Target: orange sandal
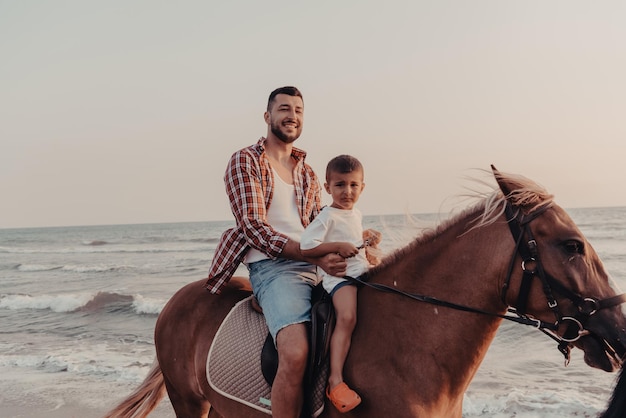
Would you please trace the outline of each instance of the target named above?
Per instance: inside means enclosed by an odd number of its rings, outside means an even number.
[[[329,386],[326,390],[326,395],[335,407],[341,412],[347,412],[353,409],[361,403],[361,399],[359,395],[348,387],[344,382],[342,382],[336,386],[336,387],[329,391]]]

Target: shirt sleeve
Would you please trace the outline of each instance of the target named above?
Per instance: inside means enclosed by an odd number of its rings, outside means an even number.
[[[266,198],[265,194],[270,192],[267,186],[270,180],[262,178],[263,174],[258,161],[245,149],[233,154],[229,162],[225,175],[225,185],[231,208],[237,224],[241,229],[249,245],[254,248],[265,253],[272,258],[278,257],[282,252],[288,240],[287,236],[276,231],[266,222]]]
[[[322,211],[307,227],[302,234],[300,242],[300,248],[303,250],[308,250],[316,247],[323,243],[326,236],[327,230],[327,226],[325,220],[324,212]]]

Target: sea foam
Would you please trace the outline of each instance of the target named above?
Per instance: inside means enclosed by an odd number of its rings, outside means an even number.
[[[50,309],[55,312],[71,312],[75,311],[92,299],[93,295],[89,294],[72,294],[50,295],[43,295],[35,296],[14,294],[12,295],[4,295],[0,297],[0,308],[4,309],[17,310],[25,309],[36,310]]]
[[[168,300],[160,299],[156,299],[146,298],[140,295],[135,295],[133,303],[133,307],[136,313],[141,314],[159,314],[165,305]]]

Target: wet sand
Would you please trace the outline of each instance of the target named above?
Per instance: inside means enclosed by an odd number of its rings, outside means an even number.
[[[50,406],[35,403],[16,405],[2,399],[0,405],[0,417],[5,418],[101,418],[109,411],[106,409],[91,409],[87,407],[78,405],[64,405],[57,407],[50,408]],[[173,418],[175,415],[168,400],[166,398],[150,415],[151,418]]]
[[[43,374],[30,375],[26,373],[21,376],[21,381],[8,374],[3,374],[0,370],[0,418],[101,418],[127,396],[136,388],[137,384],[117,384],[104,381],[95,384],[90,380],[84,380],[74,384],[68,384],[63,374]],[[150,415],[151,418],[171,418],[175,416],[167,395]]]

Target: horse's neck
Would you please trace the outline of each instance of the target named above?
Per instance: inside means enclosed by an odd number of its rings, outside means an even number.
[[[428,239],[415,241],[399,252],[399,256],[384,268],[373,274],[372,280],[405,290],[430,296],[463,305],[468,305],[485,310],[505,312],[506,306],[501,302],[500,291],[514,247],[513,239],[505,224],[499,223],[467,231],[466,225],[470,223],[472,216],[468,216]]]
[[[416,301],[407,297],[363,288],[359,298],[359,332],[355,335],[354,350],[356,356],[368,356],[370,361],[383,363],[392,359],[401,378],[408,385],[415,385],[414,392],[418,402],[444,403],[462,396],[484,356],[501,322],[499,318],[467,312]],[[506,227],[492,226],[473,230],[463,235],[462,227],[450,228],[434,238],[417,245],[411,243],[409,252],[401,252],[402,257],[372,274],[370,280],[403,290],[495,313],[503,313],[506,308],[500,301],[498,291],[501,276],[505,271],[510,255],[504,256],[513,243],[504,244]],[[379,353],[372,358],[372,349]]]

